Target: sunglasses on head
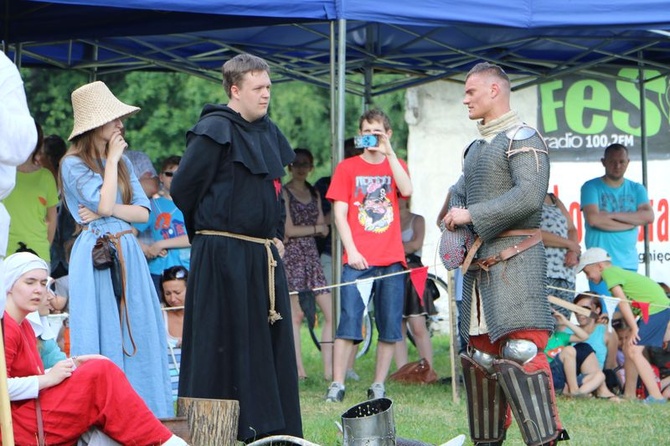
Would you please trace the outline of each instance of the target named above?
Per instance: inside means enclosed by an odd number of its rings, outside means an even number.
[[[173,177],[175,172],[173,171],[164,171],[163,174],[167,177]]]
[[[175,280],[187,280],[188,271],[184,267],[178,266],[176,267],[171,267],[164,270],[161,276],[162,281]]]

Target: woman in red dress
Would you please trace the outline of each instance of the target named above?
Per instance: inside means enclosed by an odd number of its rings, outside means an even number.
[[[183,440],[171,434],[152,413],[131,386],[122,371],[112,362],[100,355],[86,355],[62,360],[49,370],[44,370],[37,348],[35,334],[26,316],[37,309],[40,303],[45,297],[48,269],[47,263],[33,254],[22,252],[5,258],[5,282],[7,299],[3,322],[9,392],[16,445],[74,445],[80,437],[92,427],[99,429],[118,443],[126,445],[187,445]],[[38,423],[41,417],[43,432],[41,440]]]

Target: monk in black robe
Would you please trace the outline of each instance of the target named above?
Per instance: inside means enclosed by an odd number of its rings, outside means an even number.
[[[247,442],[266,436],[278,434],[302,436],[298,386],[288,289],[282,262],[285,210],[282,198],[280,178],[284,175],[284,167],[293,160],[294,154],[287,140],[267,115],[270,93],[269,67],[262,59],[244,53],[223,64],[224,84],[230,100],[229,105],[206,105],[199,121],[187,134],[187,149],[171,185],[171,193],[175,203],[182,210],[191,243],[191,268],[186,298],[179,396],[238,400],[240,404],[238,439]]]

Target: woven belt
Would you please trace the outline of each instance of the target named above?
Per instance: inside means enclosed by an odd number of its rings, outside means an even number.
[[[498,254],[482,259],[477,260],[467,269],[472,270],[481,269],[487,271],[493,266],[498,263],[509,259],[524,251],[541,242],[542,238],[541,231],[538,229],[517,229],[515,230],[510,230],[500,233],[497,238],[526,236],[526,239],[512,246],[501,251]]]
[[[131,353],[127,352],[122,338],[121,343],[123,354],[129,357],[134,356],[137,352],[137,347],[132,332],[129,315],[126,296],[126,272],[122,246],[120,239],[125,235],[133,234],[132,228],[115,233],[106,233],[104,234],[115,246],[118,256],[120,270],[121,284],[121,295],[119,303],[119,314],[121,329],[121,333],[123,333],[123,328],[124,320],[127,330],[132,349]],[[82,229],[85,230],[89,230],[88,225]]]
[[[206,230],[198,230],[195,234],[204,235],[209,235],[225,237],[237,239],[264,245],[266,249],[268,262],[269,303],[270,306],[268,319],[271,324],[283,318],[275,309],[275,302],[276,298],[275,293],[275,270],[277,263],[274,259],[271,248],[273,241],[269,239],[260,238],[227,232],[228,231]]]

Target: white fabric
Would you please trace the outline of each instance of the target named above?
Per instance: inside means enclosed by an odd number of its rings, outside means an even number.
[[[36,337],[40,337],[42,340],[46,340],[55,339],[56,335],[53,330],[52,330],[47,316],[40,316],[38,312],[36,311],[29,314],[26,318],[30,323],[35,333]]]
[[[38,398],[39,390],[38,376],[30,376],[28,377],[24,377],[8,378],[8,392],[10,401],[15,401]]]
[[[77,443],[77,446],[122,446],[112,439],[103,432],[93,426],[91,429],[82,435]]]
[[[365,307],[364,310],[364,317],[368,314],[368,306],[370,299],[372,291],[372,287],[375,279],[372,278],[365,279],[356,281],[356,285],[360,295],[362,301]]]
[[[4,261],[4,272],[5,286],[4,293],[5,297],[15,283],[23,274],[36,269],[42,269],[48,272],[49,270],[48,264],[43,260],[34,254],[27,252],[19,252],[6,257]]]
[[[166,442],[162,444],[164,445],[162,446],[188,446],[188,444],[182,439],[174,435]]]
[[[37,138],[35,123],[29,112],[21,78],[16,66],[0,50],[0,200],[6,198],[14,187],[16,174],[16,167],[26,161],[36,146]],[[7,247],[10,217],[1,201],[0,203],[0,290],[4,289],[3,276],[1,269],[2,258],[5,256]],[[0,315],[4,312],[5,294],[0,292]]]

